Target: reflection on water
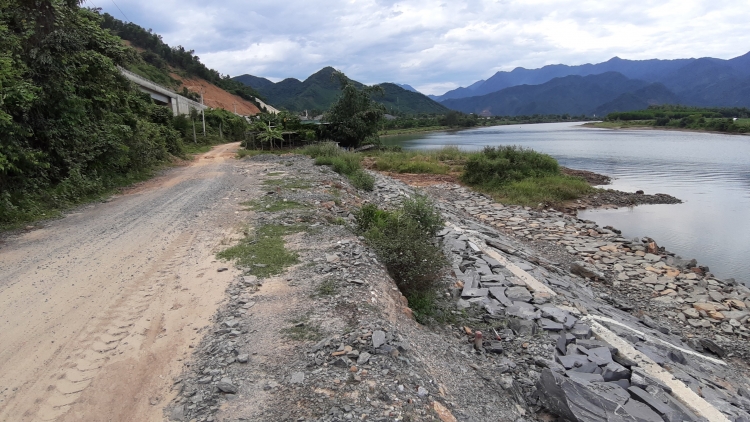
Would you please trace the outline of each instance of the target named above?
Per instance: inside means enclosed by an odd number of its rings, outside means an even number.
[[[450,145],[473,150],[489,145],[519,145],[552,155],[564,166],[605,174],[614,178],[611,188],[632,192],[641,189],[648,193],[667,193],[682,199],[685,203],[676,205],[649,205],[614,210],[582,211],[578,217],[618,228],[628,237],[652,237],[662,246],[686,258],[695,258],[719,277],[733,277],[746,283],[750,282],[750,136],[724,135],[688,132],[645,130],[611,130],[580,127],[578,123],[556,123],[496,127],[387,138],[386,143],[400,145],[408,149],[430,149]]]

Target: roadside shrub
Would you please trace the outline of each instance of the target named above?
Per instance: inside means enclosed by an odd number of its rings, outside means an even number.
[[[355,220],[357,232],[361,234],[368,232],[371,228],[376,227],[381,228],[385,226],[390,214],[386,211],[379,209],[376,205],[368,203],[363,205],[355,214]]]
[[[424,197],[405,201],[401,208],[390,212],[381,210],[373,205],[365,205],[356,214],[357,231],[363,234],[387,268],[399,288],[406,297],[419,297],[424,298],[426,294],[434,291],[447,262],[440,247],[434,240],[434,235],[442,221],[438,212],[430,201]]]
[[[374,189],[375,181],[374,177],[363,170],[360,169],[348,176],[350,181],[355,188],[366,191],[371,191]]]
[[[331,165],[333,170],[338,173],[344,175],[351,175],[361,169],[360,160],[361,162],[361,157],[354,153],[345,153],[331,159]]]
[[[444,226],[444,221],[438,210],[434,206],[433,202],[424,196],[416,196],[412,199],[409,199],[403,202],[402,209],[405,216],[416,221],[425,234],[431,237],[435,236]]]

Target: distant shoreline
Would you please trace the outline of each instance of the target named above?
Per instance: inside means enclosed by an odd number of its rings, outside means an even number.
[[[724,132],[698,129],[678,128],[662,126],[640,125],[634,125],[612,126],[600,125],[604,122],[589,122],[579,125],[581,127],[605,129],[618,130],[650,130],[673,131],[685,132],[706,133],[728,135],[750,136],[750,133]]]
[[[572,122],[570,123],[580,122],[580,120],[575,121],[567,120],[563,120],[559,121],[539,122],[505,122],[489,125],[481,125],[468,127],[433,126],[424,128],[392,129],[379,132],[379,137],[389,137],[394,136],[416,134],[440,132],[453,132],[488,127],[524,125],[538,124],[561,123]]]

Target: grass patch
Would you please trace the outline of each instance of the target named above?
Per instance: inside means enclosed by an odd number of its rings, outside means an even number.
[[[273,187],[277,187],[285,189],[307,189],[311,187],[311,185],[304,181],[299,179],[293,178],[277,178],[273,179],[268,179],[264,180],[262,184],[265,186]]]
[[[320,283],[316,288],[316,292],[317,296],[332,296],[338,294],[338,283],[333,279],[327,279]]]
[[[514,146],[505,147],[487,147],[479,154],[470,157],[466,164],[461,180],[467,184],[491,195],[501,202],[532,206],[536,206],[540,204],[551,205],[578,198],[594,191],[589,184],[580,178],[563,175],[556,160],[548,155]]]
[[[186,143],[184,147],[184,151],[186,155],[197,154],[202,154],[207,152],[212,149],[213,145],[207,144]]]
[[[367,191],[373,191],[375,182],[374,177],[362,169],[361,163],[363,156],[359,154],[345,151],[340,148],[334,143],[327,142],[308,146],[302,149],[301,152],[315,159],[315,165],[329,165],[335,172],[347,177],[355,188]]]
[[[586,127],[605,128],[618,129],[616,128],[639,127],[649,127],[654,126],[655,120],[633,120],[631,121],[613,121],[591,122],[582,125]]]
[[[286,268],[299,262],[297,253],[286,251],[283,236],[304,231],[306,226],[296,225],[292,226],[274,225],[266,225],[259,228],[254,232],[248,234],[240,243],[217,254],[217,258],[229,261],[233,261],[247,273],[261,277],[267,277],[282,273]]]
[[[249,207],[246,210],[266,212],[276,212],[288,210],[290,209],[305,208],[305,205],[298,202],[285,200],[271,199],[264,198],[260,200],[253,200],[241,203],[241,205]]]
[[[313,158],[324,157],[334,157],[339,155],[344,152],[336,143],[330,142],[323,142],[309,145],[301,149],[300,152],[302,154],[307,155]]]
[[[497,200],[504,203],[510,203],[534,207],[540,204],[557,204],[566,201],[573,200],[594,192],[593,188],[581,178],[562,175],[556,175],[538,178],[529,178],[488,189],[479,188],[491,195]]]
[[[395,129],[391,129],[383,130],[379,131],[379,136],[390,136],[407,134],[416,133],[428,132],[443,131],[451,130],[452,128],[448,126],[428,126],[426,127],[405,128]]]
[[[319,326],[310,323],[308,317],[302,317],[288,321],[293,325],[289,327],[281,330],[281,334],[290,339],[298,341],[316,341],[322,339],[322,333]]]
[[[241,159],[245,157],[252,157],[260,155],[267,154],[282,155],[283,151],[260,150],[250,149],[243,149],[238,150],[236,154],[236,158]]]
[[[353,173],[348,176],[350,181],[355,188],[360,190],[369,191],[373,191],[375,184],[375,178],[364,170],[360,169]]]
[[[465,164],[470,157],[477,155],[477,153],[462,151],[457,146],[447,146],[440,149],[424,151],[390,151],[376,152],[367,154],[375,158],[374,168],[378,170],[399,173],[444,174],[462,172]]]

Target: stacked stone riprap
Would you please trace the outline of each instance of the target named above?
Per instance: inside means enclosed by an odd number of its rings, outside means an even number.
[[[637,306],[619,302],[616,291],[635,291],[642,303],[660,310],[670,306],[678,307],[674,320],[685,323],[687,329],[706,326],[714,331],[746,337],[749,314],[744,311],[750,290],[742,286],[716,279],[693,261],[684,261],[656,247],[655,242],[624,239],[613,229],[603,229],[592,223],[553,211],[537,212],[527,208],[500,205],[482,195],[457,187],[440,186],[430,192],[455,193],[440,205],[455,224],[474,231],[473,235],[495,246],[494,251],[504,256],[559,293],[554,299],[527,289],[524,283],[470,242],[467,233],[445,229],[442,233],[446,252],[454,256],[453,272],[463,285],[458,294],[457,307],[482,306],[491,318],[508,320],[508,325],[530,332],[546,332],[555,344],[554,355],[537,382],[539,404],[561,416],[580,421],[609,420],[616,414],[624,420],[701,420],[691,410],[670,394],[670,388],[641,370],[635,362],[620,354],[615,348],[594,338],[589,327],[578,319],[589,312],[622,322],[608,327],[635,347],[637,351],[666,369],[726,416],[728,420],[750,420],[750,401],[744,395],[748,388],[742,377],[721,364],[681,351],[686,350],[724,356],[728,351],[712,339],[694,334],[683,339],[674,334],[683,334],[644,315],[640,319],[624,311],[632,311]],[[570,255],[565,266],[543,260],[519,241],[526,240],[557,243]],[[612,294],[595,294],[587,278],[607,282]]]

